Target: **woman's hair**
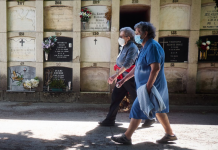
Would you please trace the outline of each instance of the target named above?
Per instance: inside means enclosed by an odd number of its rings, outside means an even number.
[[[141,37],[147,30],[148,34],[147,36],[149,39],[152,38],[154,39],[156,35],[156,28],[153,26],[154,25],[149,22],[141,22],[137,23],[134,27],[135,29],[138,28],[140,32]]]
[[[120,31],[121,33],[123,31],[125,35],[125,36],[130,37],[130,41],[131,39],[133,42],[135,34],[135,33],[133,29],[129,27],[123,27],[125,28],[121,28]]]

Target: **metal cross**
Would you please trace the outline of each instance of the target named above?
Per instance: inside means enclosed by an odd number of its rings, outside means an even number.
[[[21,46],[22,46],[24,45],[22,44],[26,42],[22,40],[24,39],[21,39],[20,44],[21,42]]]
[[[165,38],[163,38],[163,42],[159,42],[162,43],[163,43],[163,50],[164,48],[164,44],[169,42],[165,42]]]
[[[95,41],[95,45],[96,45],[97,39],[93,40]]]

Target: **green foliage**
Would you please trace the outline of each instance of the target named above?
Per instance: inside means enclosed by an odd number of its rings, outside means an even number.
[[[38,77],[33,78],[36,80],[39,80]]]
[[[64,81],[60,79],[53,79],[49,85],[51,89],[52,88],[62,89],[66,88]]]
[[[20,86],[22,83],[23,79],[23,75],[19,76],[16,78],[18,79],[17,86]]]

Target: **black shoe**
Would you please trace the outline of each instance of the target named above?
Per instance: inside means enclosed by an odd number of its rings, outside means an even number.
[[[97,123],[101,126],[114,126],[115,124],[115,122],[112,122],[104,120]]]
[[[168,134],[165,134],[165,136],[159,140],[156,140],[157,143],[166,143],[170,141],[174,141],[179,139],[175,136],[177,135],[172,136]]]
[[[128,145],[132,145],[132,141],[130,138],[130,140],[126,138],[125,134],[121,134],[123,135],[116,137],[112,136],[111,139],[112,140],[118,143]]]
[[[142,127],[149,127],[156,122],[155,119],[151,120],[147,119],[147,121],[146,119],[143,125],[142,123]]]

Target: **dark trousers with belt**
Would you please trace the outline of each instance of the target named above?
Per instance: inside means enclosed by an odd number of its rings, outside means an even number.
[[[115,122],[116,116],[119,109],[119,105],[128,92],[129,92],[130,96],[130,98],[133,102],[135,100],[137,96],[136,89],[135,81],[134,77],[130,79],[123,84],[122,87],[118,88],[115,85],[115,89],[114,87],[112,94],[112,99],[110,107],[109,112],[105,120],[105,121],[110,122]]]

